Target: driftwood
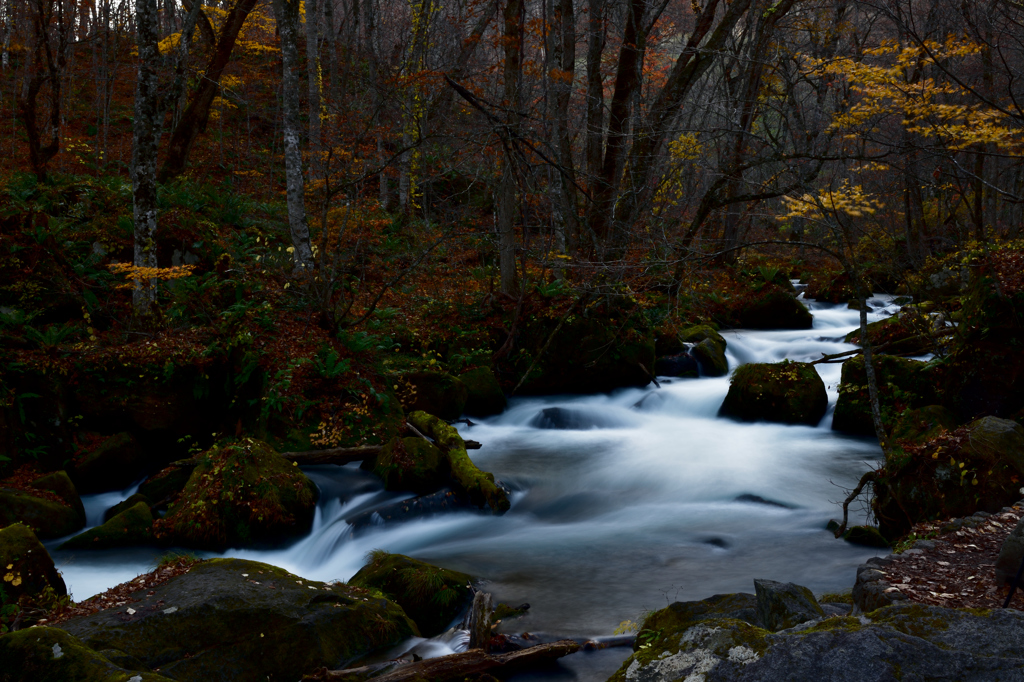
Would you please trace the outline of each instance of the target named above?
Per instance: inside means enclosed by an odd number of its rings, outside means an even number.
[[[469,648],[488,650],[491,638],[491,616],[493,612],[492,594],[483,592],[476,592],[469,613],[468,628],[470,633]]]
[[[376,457],[384,446],[375,446],[363,446],[294,452],[282,452],[281,456],[300,465],[334,464],[341,465],[364,460],[369,458]],[[481,443],[467,439],[464,443],[466,449],[481,449]]]
[[[578,651],[581,645],[571,639],[548,643],[505,654],[489,654],[482,650],[471,650],[466,652],[414,662],[372,678],[366,677],[380,669],[371,666],[347,670],[322,670],[303,679],[336,682],[352,682],[369,679],[373,682],[413,682],[417,680],[429,680],[433,682],[460,681],[469,676],[486,673],[503,677],[524,670],[549,664],[560,658]]]

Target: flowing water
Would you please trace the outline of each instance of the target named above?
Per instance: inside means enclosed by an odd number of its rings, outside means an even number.
[[[876,552],[837,541],[823,527],[840,512],[836,503],[881,453],[874,440],[841,436],[829,430],[841,365],[817,365],[830,397],[829,412],[817,427],[738,423],[715,416],[728,390],[728,377],[663,381],[661,388],[625,389],[612,394],[513,399],[506,413],[460,429],[464,437],[482,442],[483,448],[470,453],[477,464],[514,489],[512,509],[501,518],[465,510],[407,522],[354,529],[345,519],[403,497],[383,490],[379,482],[353,465],[309,467],[306,471],[322,490],[312,534],[288,547],[270,550],[232,550],[227,555],[269,562],[313,580],[348,579],[360,568],[368,551],[378,548],[413,556],[480,577],[498,601],[532,604],[527,616],[510,624],[514,630],[573,636],[608,635],[624,620],[638,620],[646,610],[661,608],[671,601],[699,599],[718,593],[752,590],[755,577],[794,582],[820,592],[852,587],[855,567]],[[857,311],[811,302],[814,329],[801,331],[726,331],[730,368],[747,362],[806,361],[853,348],[841,339],[857,326]],[[82,599],[152,568],[159,553],[151,548],[96,553],[52,551],[74,598]],[[570,665],[557,679],[604,680],[629,650],[621,649]],[[86,497],[90,525],[100,522],[103,510],[133,491]],[[875,298],[870,319],[878,319],[896,310],[885,298]]]

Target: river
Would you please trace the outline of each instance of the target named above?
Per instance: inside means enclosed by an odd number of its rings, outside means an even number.
[[[841,365],[816,365],[830,396],[829,412],[817,427],[740,423],[715,416],[728,390],[728,377],[664,380],[661,388],[627,389],[604,395],[515,398],[503,414],[460,429],[464,437],[480,441],[484,447],[470,453],[477,464],[514,489],[511,511],[500,517],[464,511],[399,524],[372,526],[355,532],[345,518],[402,497],[382,490],[380,483],[354,465],[309,467],[306,471],[322,490],[312,534],[288,547],[270,550],[231,550],[227,555],[273,563],[312,580],[348,579],[360,568],[368,551],[379,548],[416,557],[479,577],[498,601],[531,604],[528,616],[508,624],[512,631],[574,636],[611,634],[620,623],[677,600],[701,599],[720,592],[752,591],[755,577],[799,583],[817,592],[848,589],[853,585],[855,566],[878,552],[837,541],[823,527],[840,512],[836,502],[882,454],[874,440],[843,436],[829,430]],[[726,331],[730,369],[747,362],[806,361],[852,348],[842,337],[857,326],[858,313],[841,306],[810,303],[815,323],[810,331]],[[56,551],[57,541],[48,544],[72,595],[79,600],[152,569],[162,551],[142,548],[91,553]],[[623,648],[571,663],[555,679],[604,680],[629,651]],[[84,497],[90,526],[102,521],[102,511],[134,490]],[[552,429],[542,410],[559,407],[583,428]],[[869,319],[880,319],[896,309],[880,296]]]

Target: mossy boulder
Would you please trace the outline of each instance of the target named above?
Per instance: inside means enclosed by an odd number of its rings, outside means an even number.
[[[940,378],[939,370],[930,367],[924,362],[887,355],[873,357],[883,422],[891,424],[897,415],[908,409],[923,407],[937,402],[936,383]],[[838,397],[833,418],[832,429],[851,434],[869,436],[875,435],[871,414],[866,374],[862,355],[843,362]]]
[[[733,374],[728,393],[718,414],[746,421],[762,420],[792,424],[816,425],[824,415],[828,404],[828,400],[824,384],[812,365],[785,361],[781,363],[759,363],[740,366]]]
[[[134,494],[109,508],[104,513],[104,522],[108,521],[115,516],[135,506],[140,502],[144,503],[151,508],[151,502],[148,497],[140,493],[134,493]]]
[[[3,604],[16,603],[23,597],[28,597],[31,602],[44,591],[49,590],[57,597],[67,596],[66,586],[51,557],[31,529],[23,524],[16,523],[0,530],[0,585],[3,589]]]
[[[399,382],[402,405],[406,411],[423,411],[448,421],[457,419],[464,411],[469,394],[467,386],[459,379],[447,373],[434,371],[420,371],[404,374]]]
[[[145,468],[140,456],[138,445],[131,433],[121,432],[102,441],[95,449],[76,460],[71,471],[72,477],[79,491],[84,494],[98,493],[126,488],[143,475]]]
[[[32,528],[40,538],[47,539],[62,537],[73,533],[85,526],[85,516],[80,500],[77,505],[72,506],[52,492],[48,494],[41,491],[35,494],[29,491],[0,488],[0,528],[20,522]]]
[[[132,593],[133,603],[67,621],[59,626],[96,650],[116,649],[172,678],[182,680],[294,680],[321,667],[340,668],[369,653],[385,649],[419,632],[399,606],[376,593],[344,584],[310,581],[268,564],[237,559],[216,559],[200,563],[152,590]]]
[[[626,319],[603,316],[569,315],[561,329],[553,333],[559,321],[544,318],[529,320],[523,325],[519,338],[519,351],[513,356],[512,387],[529,369],[529,373],[518,392],[524,394],[589,393],[606,392],[625,387],[643,387],[650,383],[656,357],[654,335],[650,330],[636,325],[628,314],[622,313]]]
[[[934,343],[931,334],[931,324],[929,318],[909,308],[893,316],[867,324],[867,336],[873,348],[886,344],[886,353],[916,355],[928,353],[934,349]],[[853,344],[861,345],[861,332],[859,328],[846,335],[845,342]]]
[[[449,483],[450,469],[447,458],[435,445],[419,437],[396,438],[387,443],[376,457],[365,459],[360,468],[372,472],[383,480],[386,489],[398,491],[411,491],[421,494],[432,493]]]
[[[937,436],[941,433],[955,428],[956,424],[955,415],[942,405],[929,405],[920,408],[907,410],[900,417],[889,435],[894,441],[904,440],[916,443],[923,443]]]
[[[153,505],[158,506],[171,502],[178,497],[187,485],[196,466],[195,462],[189,461],[183,461],[174,463],[151,476],[141,483],[138,489],[138,494],[144,495]]]
[[[507,400],[492,370],[488,367],[477,367],[459,375],[458,379],[464,384],[468,392],[464,410],[467,415],[483,417],[499,414],[507,407]]]
[[[140,670],[134,667],[125,668],[109,659],[104,653],[118,654],[119,652],[98,652],[88,647],[76,637],[61,629],[50,627],[38,627],[17,631],[0,637],[0,682],[22,682],[30,680],[34,682],[171,682],[171,678],[146,670]]]
[[[62,470],[46,474],[32,481],[30,485],[33,489],[55,494],[60,500],[73,509],[84,518],[85,513],[84,506],[77,489],[66,471]]]
[[[686,344],[695,345],[707,340],[709,340],[724,353],[727,347],[727,343],[724,337],[712,326],[708,324],[701,324],[692,326],[682,329],[679,333],[678,338]]]
[[[860,525],[849,528],[843,535],[843,539],[852,544],[882,549],[890,547],[889,543],[876,527]]]
[[[349,580],[349,585],[378,590],[401,606],[417,625],[424,636],[429,637],[445,631],[451,622],[461,614],[472,600],[471,577],[467,574],[438,567],[403,555],[376,552],[371,554],[369,562]]]
[[[304,473],[262,441],[248,438],[236,442],[215,446],[202,454],[179,499],[170,507],[166,516],[155,524],[155,536],[159,539],[186,546],[222,551],[230,547],[252,546],[305,535],[312,526],[318,490]]]
[[[750,292],[730,302],[728,317],[733,326],[749,329],[811,329],[813,321],[813,317],[807,308],[791,293],[774,285],[769,285],[756,292]]]
[[[671,611],[675,604],[648,617],[640,628],[633,653],[609,682],[678,682],[683,679],[716,682],[803,680],[916,680],[1017,679],[1024,675],[1024,655],[1021,648],[1024,613],[1012,610],[959,610],[905,603],[888,606],[862,617],[836,616],[810,621],[793,629],[770,633],[745,620],[719,615],[697,621],[677,618]]]
[[[944,433],[920,446],[896,449],[890,454],[874,485],[875,494],[872,505],[882,535],[889,540],[896,540],[918,522],[969,515],[978,510],[994,512],[1020,499],[1019,489],[1024,478],[1024,429],[1015,422],[987,416],[954,431]]]
[[[697,362],[703,375],[711,377],[725,376],[728,372],[728,361],[724,352],[724,344],[720,344],[713,339],[709,338],[701,341],[690,349],[690,354]]]
[[[133,506],[115,515],[100,526],[87,530],[63,543],[60,547],[61,550],[76,549],[104,549],[145,543],[152,539],[152,528],[154,519],[148,504],[142,500]]]

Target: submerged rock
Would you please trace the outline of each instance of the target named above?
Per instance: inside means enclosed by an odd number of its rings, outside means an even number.
[[[10,633],[0,637],[0,682],[18,682],[30,680],[34,682],[171,682],[171,678],[134,667],[125,668],[111,660],[105,653],[121,658],[116,651],[98,652],[88,647],[77,638],[63,630],[51,627],[38,627]]]
[[[843,535],[843,539],[852,544],[883,549],[889,547],[889,543],[876,527],[860,525],[849,528]]]
[[[728,393],[719,413],[722,416],[734,417],[746,421],[762,420],[792,424],[816,425],[824,415],[828,404],[828,400],[824,384],[812,365],[785,361],[781,363],[743,365],[734,372]]]
[[[584,410],[562,407],[551,407],[543,409],[529,421],[529,426],[540,429],[567,430],[586,430],[600,428],[612,428],[624,425],[622,421],[604,415],[600,415]]]
[[[294,680],[320,667],[339,668],[366,654],[386,648],[418,632],[415,626],[397,604],[370,592],[342,584],[310,581],[268,564],[237,559],[215,559],[192,566],[188,571],[149,591],[135,592],[132,603],[67,621],[59,626],[96,650],[114,649],[135,658],[143,665],[177,680]]]
[[[473,599],[473,592],[470,585],[471,577],[467,574],[442,568],[402,555],[377,551],[370,554],[369,562],[348,581],[351,586],[377,589],[401,606],[407,615],[415,621],[424,636],[429,637],[447,630],[450,623],[462,613]]]
[[[60,546],[60,550],[75,549],[104,549],[144,543],[152,539],[152,527],[154,518],[147,503],[139,500],[135,505],[118,513],[101,525],[73,537]]]
[[[0,575],[4,605],[17,603],[22,596],[27,597],[32,601],[43,592],[49,590],[53,596],[60,597],[68,595],[66,586],[53,561],[45,548],[29,527],[19,523],[15,523],[0,530]]]
[[[202,455],[178,501],[171,506],[166,516],[155,524],[155,536],[168,542],[219,551],[300,536],[308,533],[312,525],[318,490],[302,471],[261,441],[247,438],[237,442],[213,447]]]

